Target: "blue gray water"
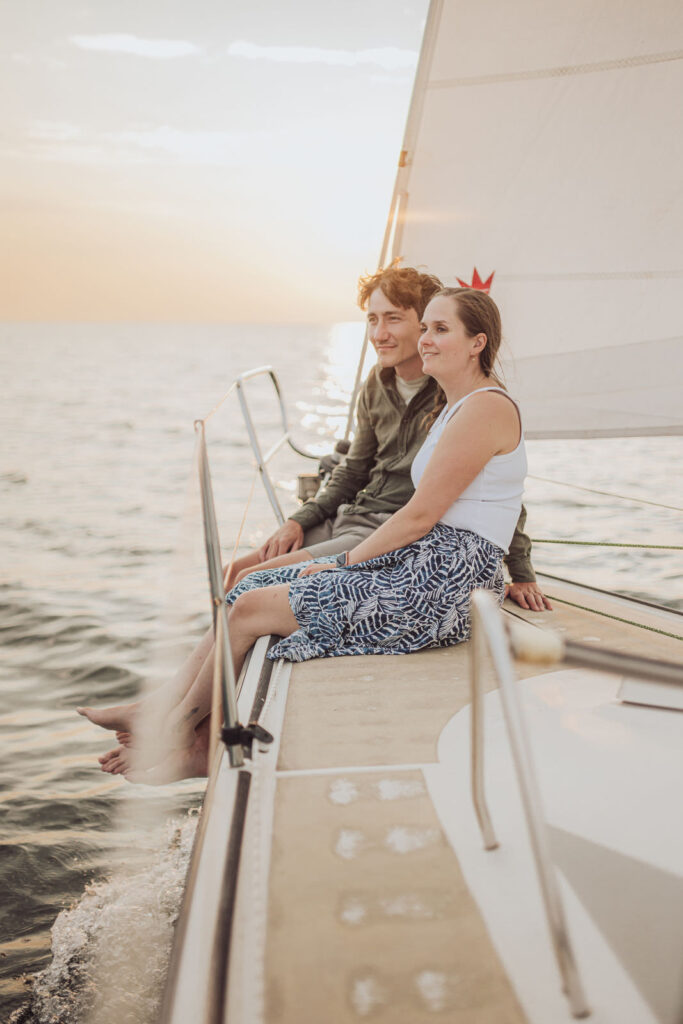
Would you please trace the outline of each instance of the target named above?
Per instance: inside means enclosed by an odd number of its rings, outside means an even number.
[[[203,785],[192,780],[161,790],[134,787],[100,772],[95,758],[112,745],[105,734],[74,714],[81,702],[112,703],[131,698],[145,682],[162,682],[206,625],[208,607],[193,463],[193,420],[211,411],[237,373],[255,365],[274,364],[280,372],[296,439],[319,450],[343,430],[359,341],[358,325],[311,327],[136,325],[5,325],[0,327],[2,453],[0,459],[0,629],[3,642],[0,768],[3,823],[1,846],[0,1007],[4,1018],[15,1012],[16,1020],[82,1022],[89,1012],[148,1024],[154,1017]],[[538,442],[529,446],[531,474],[681,508],[680,439]],[[527,486],[531,536],[680,544],[680,513],[531,479]],[[253,490],[240,545],[255,545],[273,529],[273,518],[255,476],[235,399],[231,397],[210,420],[209,441],[223,547],[227,557]],[[549,571],[681,608],[681,553],[537,546],[535,562]],[[292,477],[301,466],[292,454],[282,453],[272,469],[285,510],[294,504]],[[277,406],[265,386],[253,385],[253,404],[268,441],[277,435]],[[117,977],[105,1000],[100,962],[106,956],[106,978]]]

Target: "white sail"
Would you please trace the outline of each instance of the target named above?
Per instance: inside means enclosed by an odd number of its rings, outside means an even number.
[[[678,0],[577,0],[566,2],[483,0],[477,3],[432,0],[386,237],[392,255],[429,268],[449,284],[472,279],[474,266],[485,280],[495,270],[491,293],[501,307],[506,343],[506,379],[523,403],[528,437],[610,436],[683,433],[683,133],[680,126],[683,91],[683,4]]]

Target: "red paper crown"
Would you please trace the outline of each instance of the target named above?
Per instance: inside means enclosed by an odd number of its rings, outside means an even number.
[[[472,282],[471,284],[457,278],[458,283],[461,287],[470,288],[483,291],[488,294],[490,290],[495,272],[492,272],[486,281],[482,281],[475,266],[473,273]]]

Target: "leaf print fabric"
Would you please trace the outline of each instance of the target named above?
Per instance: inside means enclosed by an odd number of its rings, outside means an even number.
[[[226,599],[230,605],[245,591],[289,582],[289,603],[300,628],[271,648],[267,657],[298,662],[315,658],[359,654],[403,654],[426,648],[449,646],[470,638],[469,600],[473,589],[491,589],[502,604],[504,589],[501,549],[476,534],[437,523],[425,536],[403,548],[353,566],[300,578],[298,572],[311,561],[251,574],[229,592]],[[314,559],[316,563],[335,562],[331,556]]]

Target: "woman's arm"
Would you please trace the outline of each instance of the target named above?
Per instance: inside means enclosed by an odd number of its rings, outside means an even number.
[[[519,441],[520,423],[516,407],[509,399],[497,392],[483,392],[468,399],[448,423],[432,454],[414,495],[409,502],[371,535],[350,551],[348,564],[358,563],[407,545],[426,534],[474,479],[492,456],[514,450]]]

